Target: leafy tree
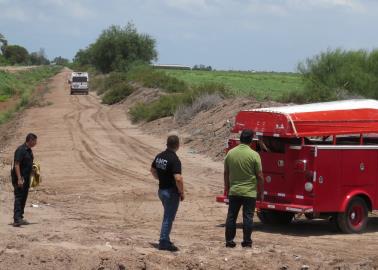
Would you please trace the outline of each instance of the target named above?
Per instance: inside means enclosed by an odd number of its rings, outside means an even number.
[[[347,51],[340,49],[329,50],[306,60],[298,65],[298,71],[302,74],[305,84],[306,89],[303,96],[305,102],[328,100],[343,99],[357,96],[361,96],[371,98],[378,98],[378,50],[368,51],[364,50],[352,51]]]
[[[2,50],[3,46],[7,46],[8,44],[8,43],[3,34],[0,33],[0,40],[1,46],[0,47],[2,52]]]
[[[102,33],[98,38],[95,43],[91,44],[87,49],[79,51],[76,55],[74,61],[83,64],[91,64],[104,73],[108,73],[115,70],[127,70],[133,62],[137,61],[142,62],[149,63],[153,60],[157,60],[157,53],[155,49],[155,40],[147,34],[142,34],[138,33],[136,28],[133,24],[129,23],[126,27],[122,27],[113,25],[106,29]]]
[[[92,64],[93,60],[92,61],[91,51],[92,45],[91,45],[85,49],[80,49],[76,54],[73,60],[73,62],[81,66],[89,65]]]
[[[64,66],[68,64],[69,62],[69,60],[60,56],[56,57],[55,57],[53,61],[55,64]]]
[[[27,64],[29,61],[29,54],[27,50],[23,47],[18,45],[8,45],[2,47],[3,55],[10,63],[11,64]]]
[[[33,65],[48,65],[50,62],[47,58],[45,54],[45,50],[42,48],[37,52],[32,52],[30,55],[30,64]]]

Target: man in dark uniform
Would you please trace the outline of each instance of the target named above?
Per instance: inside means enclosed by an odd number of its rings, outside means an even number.
[[[180,200],[184,200],[184,190],[181,163],[176,153],[179,148],[179,139],[177,135],[172,135],[167,138],[167,149],[156,156],[151,167],[151,172],[154,177],[159,180],[159,189],[158,194],[164,208],[164,215],[160,233],[159,250],[177,251],[178,249],[170,240],[170,234],[173,222],[175,218],[179,205]]]
[[[30,176],[32,171],[33,161],[33,153],[31,148],[37,144],[37,137],[35,134],[29,133],[26,138],[25,143],[19,146],[16,150],[14,156],[14,166],[12,170],[12,183],[14,187],[15,202],[14,203],[14,221],[13,226],[18,227],[22,225],[26,225],[29,223],[23,219],[24,210],[28,194],[30,183]]]

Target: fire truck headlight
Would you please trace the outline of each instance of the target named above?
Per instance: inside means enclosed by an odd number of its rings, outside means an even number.
[[[306,184],[305,182],[305,189],[307,192],[311,192],[313,189],[313,184],[311,182],[307,182]]]

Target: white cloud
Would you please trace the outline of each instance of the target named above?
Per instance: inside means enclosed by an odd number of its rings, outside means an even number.
[[[10,20],[20,22],[26,22],[30,20],[31,18],[25,10],[21,7],[2,7],[0,11],[0,20],[1,22],[1,18],[8,20]]]
[[[363,3],[363,1],[351,0],[288,0],[288,5],[294,7],[315,8],[319,7],[320,8],[327,8],[331,9],[338,8],[345,8],[350,10],[359,12],[364,11],[365,11],[365,7]]]
[[[291,16],[293,12],[314,12],[320,9],[325,9],[341,11],[349,11],[361,13],[367,11],[366,5],[363,4],[363,1],[351,0],[286,0],[282,1],[268,0],[248,0],[247,9],[250,13],[257,14],[264,14],[276,16]],[[244,3],[240,2],[240,7],[242,11]]]

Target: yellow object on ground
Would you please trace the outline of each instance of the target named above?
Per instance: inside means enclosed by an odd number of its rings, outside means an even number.
[[[39,185],[42,181],[40,173],[40,166],[39,162],[33,162],[32,173],[30,179],[30,187],[35,187]]]

